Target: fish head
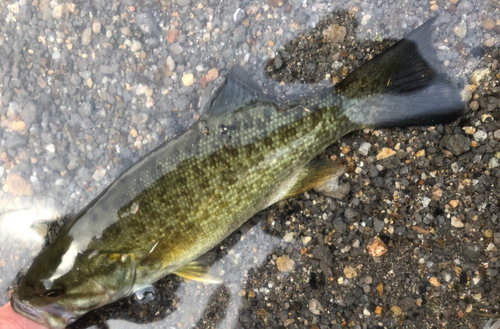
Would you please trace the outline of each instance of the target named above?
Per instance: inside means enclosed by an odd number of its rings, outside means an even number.
[[[68,248],[62,256],[58,250],[59,246],[50,246],[38,255],[24,277],[23,277],[11,296],[11,304],[16,312],[34,321],[51,328],[64,328],[86,313],[131,294],[135,278],[135,260],[133,255],[96,251],[68,256]],[[73,258],[69,267],[64,263],[69,261],[68,257]]]

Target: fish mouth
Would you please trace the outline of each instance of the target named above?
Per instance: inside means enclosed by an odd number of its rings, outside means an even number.
[[[45,324],[45,319],[42,314],[42,311],[38,309],[29,306],[25,304],[14,298],[12,298],[11,301],[11,305],[14,310],[18,313],[36,322],[41,324]]]
[[[49,305],[45,307],[41,308],[35,307],[21,301],[13,294],[11,298],[11,305],[14,310],[19,314],[33,321],[48,327],[55,329],[64,328],[76,320],[77,316],[57,305]]]

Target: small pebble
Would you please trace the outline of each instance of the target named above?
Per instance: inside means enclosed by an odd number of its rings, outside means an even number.
[[[168,56],[166,62],[166,64],[169,70],[173,72],[176,66],[176,64],[174,60],[171,56]]]
[[[461,154],[470,150],[470,142],[469,140],[466,136],[458,134],[456,135],[447,135],[442,138],[441,143],[442,145],[450,151],[456,156],[460,155]]]
[[[310,242],[312,238],[309,236],[304,236],[303,238],[302,236],[302,240],[301,238],[303,244],[305,245],[309,243]]]
[[[436,287],[440,287],[441,285],[441,284],[437,278],[435,277],[431,277],[430,280],[429,280],[432,285]]]
[[[94,172],[93,176],[92,176],[95,181],[101,181],[103,177],[104,177],[106,173],[106,169],[101,167],[100,167]]]
[[[376,159],[378,160],[382,160],[387,158],[397,153],[393,150],[388,148],[382,148],[378,153]]]
[[[452,277],[452,275],[448,272],[443,272],[442,274],[444,281],[449,282],[451,281]]]
[[[485,131],[481,130],[480,130],[473,134],[474,139],[478,142],[480,142],[484,141],[487,137],[487,133]]]
[[[64,12],[64,4],[60,4],[56,6],[55,6],[52,11],[52,14],[55,19],[60,19],[62,16]]]
[[[120,30],[122,34],[128,36],[132,36],[132,34],[129,27],[122,27]]]
[[[385,225],[384,221],[377,219],[379,218],[374,218],[373,222],[374,224],[374,230],[378,233],[382,232],[385,226]]]
[[[379,283],[376,288],[377,292],[381,295],[382,295],[384,291],[384,287],[382,283]]]
[[[380,238],[377,237],[373,240],[374,241],[367,246],[367,250],[370,256],[377,257],[384,255],[388,251],[388,247],[387,246]]]
[[[488,31],[494,29],[496,25],[494,20],[492,18],[488,17],[483,22],[483,28]]]
[[[193,85],[194,81],[194,77],[192,73],[191,73],[184,75],[182,78],[182,82],[184,86],[189,86]]]
[[[454,29],[454,34],[460,38],[464,38],[466,36],[467,32],[467,27],[465,22],[461,21]]]
[[[478,101],[475,100],[473,101],[469,104],[470,109],[474,111],[477,111],[479,107],[479,105]]]
[[[333,44],[338,44],[343,42],[347,33],[347,31],[345,27],[337,24],[333,24],[325,30],[323,31],[323,35],[327,41],[331,42]]]
[[[252,5],[254,6],[249,6],[247,9],[247,15],[251,16],[256,15],[260,8],[260,6],[256,5]]]
[[[176,29],[172,29],[167,32],[166,37],[167,41],[174,43],[177,39],[179,35],[179,31]]]
[[[29,196],[33,195],[33,189],[30,182],[18,175],[10,172],[6,179],[6,189],[4,188],[8,193],[18,196]]]
[[[94,34],[99,34],[101,31],[101,22],[97,21],[92,23],[92,28]]]
[[[356,269],[350,266],[346,266],[343,271],[344,275],[349,279],[356,277],[358,276]]]
[[[136,52],[140,50],[142,46],[141,42],[137,40],[134,40],[132,43],[130,50],[133,52]]]
[[[500,245],[500,232],[496,233],[494,233],[494,243],[498,245]]]
[[[313,298],[309,301],[309,308],[310,312],[316,315],[320,315],[320,314],[324,313],[324,308],[320,302],[317,299]]]
[[[206,77],[207,82],[210,82],[216,80],[218,76],[218,70],[217,68],[213,68],[207,72]]]
[[[90,44],[92,35],[92,29],[89,27],[82,32],[81,40],[82,44],[83,45],[85,46]]]
[[[293,241],[294,234],[293,232],[289,232],[288,234],[287,232],[283,238],[284,242],[285,242],[289,243]]]
[[[451,220],[451,224],[453,227],[460,228],[464,227],[464,223],[459,219],[455,216],[452,216]]]
[[[234,22],[238,23],[242,21],[245,17],[246,15],[244,10],[240,8],[237,8],[233,15],[233,18]]]
[[[476,131],[475,127],[467,126],[462,128],[466,134],[471,135],[473,135]]]
[[[372,16],[368,14],[367,14],[363,15],[363,16],[361,20],[361,25],[366,25],[371,18]]]
[[[391,309],[395,317],[396,315],[396,317],[402,315],[402,312],[400,307],[398,306],[392,306]]]
[[[476,85],[480,85],[483,80],[487,77],[488,77],[491,71],[489,68],[482,68],[484,69],[479,69],[473,72],[471,75],[470,79],[472,83]]]
[[[359,153],[364,156],[367,156],[369,151],[371,147],[371,144],[367,142],[365,142],[361,144],[358,150]]]
[[[498,130],[496,130],[493,135],[495,139],[500,140],[500,129]]]
[[[493,37],[489,38],[484,41],[484,45],[489,48],[495,46],[493,45],[497,44],[497,42],[496,38]]]
[[[488,163],[488,167],[489,169],[493,169],[499,167],[499,161],[496,157],[492,157],[489,161]]]
[[[295,263],[293,259],[290,259],[288,255],[283,255],[276,260],[276,264],[279,271],[282,272],[288,272],[293,270],[295,266]]]

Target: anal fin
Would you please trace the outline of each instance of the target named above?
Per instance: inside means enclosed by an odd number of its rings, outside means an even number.
[[[210,267],[201,263],[198,261],[194,261],[187,264],[173,272],[175,274],[184,278],[201,282],[217,284],[222,282],[222,280],[216,277],[209,274]]]
[[[337,181],[338,177],[345,172],[345,167],[338,162],[322,158],[320,159],[315,159],[306,165],[296,181],[294,186],[288,191],[284,198],[284,199],[298,195],[310,189],[321,189]]]

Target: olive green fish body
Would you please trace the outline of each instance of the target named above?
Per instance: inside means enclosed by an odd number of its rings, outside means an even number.
[[[187,132],[174,141],[159,148],[118,179],[69,229],[68,234],[75,237],[76,245],[86,247],[80,251],[82,259],[95,252],[125,255],[131,255],[135,260],[136,278],[134,284],[136,288],[160,278],[195,259],[216,245],[254,214],[284,197],[294,184],[297,175],[306,164],[334,140],[356,127],[345,117],[339,114],[339,98],[332,96],[308,107],[300,106],[281,112],[274,105],[257,102],[231,114],[204,117]]]

